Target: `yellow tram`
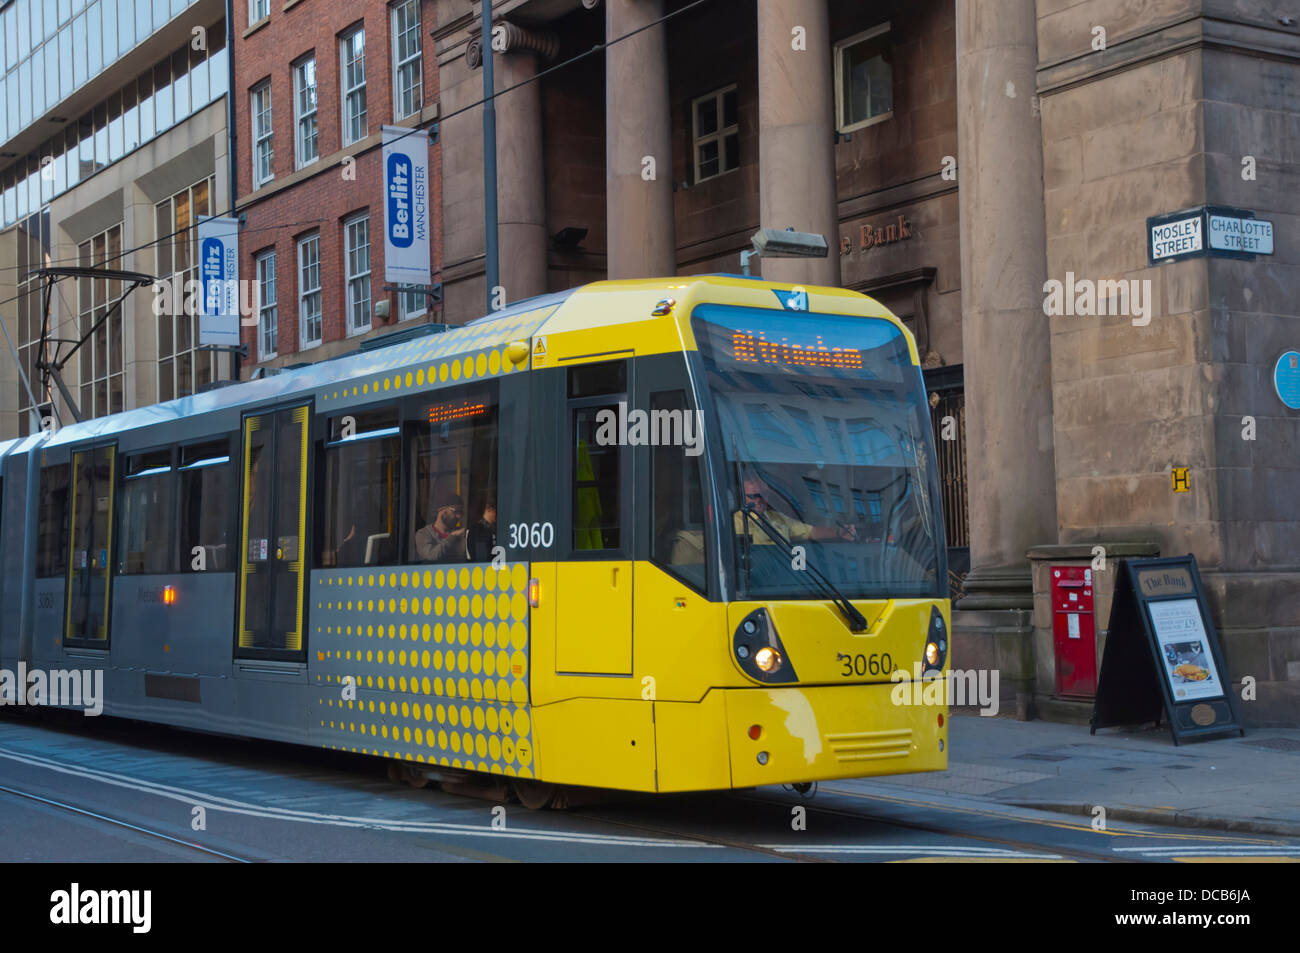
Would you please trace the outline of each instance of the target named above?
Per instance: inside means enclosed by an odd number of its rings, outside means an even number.
[[[942,519],[925,391],[913,337],[884,307],[859,293],[725,276],[601,282],[519,304],[473,323],[149,408],[75,425],[2,447],[5,593],[23,606],[0,626],[0,664],[104,667],[109,714],[377,755],[401,764],[407,774],[454,782],[497,774],[534,806],[565,785],[653,792],[705,790],[945,769],[946,707],[895,703],[897,680],[945,671],[950,619]]]

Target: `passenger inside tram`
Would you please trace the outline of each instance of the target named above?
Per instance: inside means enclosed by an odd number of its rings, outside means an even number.
[[[462,562],[466,560],[466,528],[461,525],[463,509],[459,496],[450,491],[443,491],[436,499],[433,519],[415,534],[416,553],[420,560],[426,562]]]
[[[482,517],[468,529],[466,536],[466,549],[469,560],[477,562],[487,561],[492,558],[492,551],[496,544],[496,508],[495,493],[489,492],[484,495],[481,509]]]

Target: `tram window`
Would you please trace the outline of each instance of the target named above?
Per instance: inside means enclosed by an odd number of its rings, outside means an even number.
[[[122,494],[122,517],[117,571],[122,574],[164,573],[170,570],[169,532],[171,520],[172,454],[170,448],[149,453],[130,455],[126,460],[126,470]]]
[[[397,408],[384,408],[331,417],[328,423],[328,439],[320,456],[323,475],[316,563],[322,567],[396,564],[398,555],[397,542],[401,447]]]
[[[74,453],[72,477],[72,546],[68,596],[67,639],[106,642],[108,638],[108,583],[115,447],[98,447]]]
[[[618,413],[615,406],[591,405],[572,409],[573,456],[572,462],[573,549],[584,551],[615,550],[621,547],[621,489],[620,468],[622,449],[617,442],[605,443],[598,439],[603,410]]]
[[[570,368],[568,374],[568,398],[574,399],[611,394],[621,394],[626,392],[627,361],[619,361],[579,365]]]
[[[67,562],[69,474],[69,463],[47,466],[41,470],[41,491],[38,524],[36,575],[40,577],[59,577],[66,572]]]
[[[233,471],[230,459],[230,444],[228,438],[199,444],[181,447],[178,465],[178,558],[181,571],[229,572],[234,570],[237,545],[232,542],[230,512]]]
[[[675,433],[684,439],[664,442],[652,449],[653,504],[653,541],[652,560],[700,590],[705,588],[705,519],[699,455],[687,455],[685,426],[691,413],[683,390],[651,393],[652,420],[665,420],[669,428],[678,427]]]
[[[421,421],[407,430],[412,443],[410,486],[414,487],[409,528],[408,561],[424,563],[453,563],[490,560],[496,537],[496,511],[498,426],[496,389],[459,389],[435,392],[436,401],[418,404]]]

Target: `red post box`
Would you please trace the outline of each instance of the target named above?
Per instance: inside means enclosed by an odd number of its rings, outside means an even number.
[[[1097,673],[1092,570],[1082,566],[1051,566],[1051,594],[1055,656],[1056,693],[1058,697],[1092,698],[1096,695]]]

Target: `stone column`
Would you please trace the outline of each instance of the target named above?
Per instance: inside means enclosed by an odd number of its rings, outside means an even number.
[[[826,259],[759,259],[765,279],[831,286],[839,286],[838,216],[833,148],[834,123],[832,45],[829,30],[827,0],[757,0],[757,24],[759,99],[760,211],[761,227],[824,234],[829,248]],[[802,28],[802,49],[795,49],[796,28]]]
[[[975,572],[991,567],[1026,567],[1029,546],[1057,540],[1049,322],[1042,309],[1046,269],[1042,147],[1039,119],[1032,107],[1037,59],[1035,0],[1012,0],[994,5],[958,0],[956,34],[962,295],[972,567]]]
[[[500,261],[500,279],[510,302],[547,292],[547,248],[543,135],[540,82],[528,82],[496,98],[498,177],[498,210]],[[494,72],[494,86],[499,92],[533,77],[537,70],[538,54],[518,47],[497,55]]]
[[[1046,271],[1042,144],[1039,120],[1034,104],[1037,57],[1035,0],[1005,0],[994,5],[974,0],[958,0],[956,10],[959,187],[966,412],[966,438],[972,567],[954,621],[954,665],[968,667],[985,652],[980,642],[996,645],[998,658],[1031,659],[1032,587],[1027,552],[1031,546],[1057,541],[1049,322],[1042,309]],[[1014,682],[1023,717],[1032,685],[1032,664],[1005,666],[1003,676]]]
[[[676,271],[666,37],[662,24],[606,48],[606,145],[608,277],[612,279],[674,275]],[[606,41],[621,37],[663,16],[664,0],[607,0]],[[649,176],[647,159],[653,159],[654,178]]]

